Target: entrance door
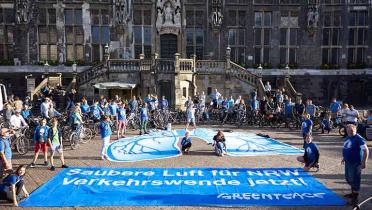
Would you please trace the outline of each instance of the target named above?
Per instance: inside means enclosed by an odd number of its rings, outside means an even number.
[[[160,47],[161,45],[160,54],[161,58],[174,58],[175,53],[177,53],[177,36],[172,34],[165,34],[160,36]]]
[[[160,94],[159,98],[163,97],[161,96],[165,96],[165,97],[168,101],[169,105],[172,105],[173,101],[172,103],[172,91],[171,87],[172,89],[171,82],[169,81],[161,81],[159,85],[160,85]]]

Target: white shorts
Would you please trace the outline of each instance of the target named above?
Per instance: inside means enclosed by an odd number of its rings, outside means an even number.
[[[195,117],[188,117],[187,119],[187,123],[195,123]]]
[[[52,153],[55,153],[56,152],[60,154],[63,153],[63,148],[62,150],[61,145],[54,145],[52,144],[50,148],[51,148]]]

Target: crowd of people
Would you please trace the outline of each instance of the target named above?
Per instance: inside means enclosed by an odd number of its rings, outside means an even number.
[[[102,143],[100,155],[101,160],[107,159],[106,150],[111,140],[114,130],[112,125],[116,125],[116,133],[117,139],[126,137],[128,116],[138,115],[140,123],[139,130],[140,135],[148,133],[148,125],[150,117],[156,109],[166,111],[170,109],[170,104],[164,96],[160,98],[152,93],[143,98],[134,96],[128,100],[116,96],[110,100],[103,96],[89,104],[84,96],[79,101],[75,89],[66,95],[65,111],[56,110],[62,105],[55,102],[51,96],[50,91],[45,91],[38,104],[31,103],[30,98],[26,97],[24,101],[18,97],[10,98],[2,113],[2,123],[0,135],[0,177],[6,176],[0,186],[0,197],[11,199],[15,206],[22,190],[27,198],[28,194],[24,186],[23,179],[26,167],[22,165],[13,173],[12,160],[12,149],[11,136],[20,132],[34,122],[35,116],[38,119],[32,133],[35,145],[33,158],[29,166],[34,167],[41,151],[44,157],[44,166],[50,166],[49,170],[55,170],[54,157],[58,152],[62,168],[68,168],[64,160],[62,131],[60,127],[61,121],[65,119],[73,132],[80,132],[83,123],[90,121],[97,123]],[[184,104],[186,115],[186,133],[180,142],[182,153],[189,154],[192,144],[192,139],[188,131],[190,124],[196,129],[196,116],[208,120],[212,110],[218,110],[221,121],[251,112],[255,115],[259,114],[263,116],[278,116],[298,119],[303,141],[304,155],[297,158],[298,161],[304,164],[304,170],[308,171],[314,168],[319,171],[319,161],[320,153],[319,148],[313,139],[313,129],[315,117],[319,117],[319,107],[313,104],[312,100],[308,98],[304,104],[301,98],[295,98],[295,104],[283,88],[273,91],[268,81],[265,85],[265,95],[259,98],[256,90],[252,90],[248,99],[238,96],[237,98],[224,96],[216,89],[207,95],[203,92],[192,97],[188,97]],[[345,196],[356,203],[360,186],[361,170],[365,168],[368,157],[368,149],[365,143],[365,139],[358,133],[368,128],[369,124],[362,121],[372,122],[372,109],[365,118],[351,105],[333,99],[329,107],[329,111],[321,112],[319,122],[322,132],[330,133],[336,124],[342,123],[345,128],[345,139],[342,162],[345,166],[345,175],[347,182],[351,187],[352,193]],[[215,151],[218,156],[225,156],[227,152],[224,134],[221,130],[213,138]],[[12,189],[13,194],[9,195],[9,185]],[[49,150],[51,155],[48,161]],[[38,111],[35,107],[40,107]]]

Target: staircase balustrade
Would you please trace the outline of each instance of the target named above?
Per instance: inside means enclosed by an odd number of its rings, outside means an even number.
[[[180,59],[180,71],[183,72],[193,72],[194,70],[194,60],[192,59]]]
[[[175,61],[172,59],[156,59],[155,62],[155,69],[157,73],[174,73],[175,71]]]
[[[226,63],[225,61],[221,61],[203,60],[200,60],[196,61],[196,72],[199,73],[206,73],[219,74],[223,74],[225,73]]]
[[[108,61],[109,65],[109,71],[114,73],[127,72],[135,72],[140,71],[140,60],[138,59],[122,60],[124,59],[111,59]]]
[[[77,74],[77,83],[79,86],[84,84],[96,78],[105,74],[106,73],[106,69],[105,69],[103,64],[98,64],[100,65],[94,66],[88,69]]]

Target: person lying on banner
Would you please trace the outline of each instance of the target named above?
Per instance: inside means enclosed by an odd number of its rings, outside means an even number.
[[[312,140],[313,138],[311,134],[307,134],[305,137],[305,141],[304,148],[305,151],[303,156],[301,156],[297,157],[297,160],[302,163],[304,164],[304,170],[306,171],[310,171],[311,168],[316,168],[316,171],[320,170],[319,169],[319,157],[320,155],[318,147]]]
[[[3,200],[7,200],[14,203],[13,204],[14,206],[18,206],[18,201],[21,200],[21,191],[23,191],[25,198],[29,197],[29,194],[24,185],[24,181],[23,178],[26,172],[26,165],[20,165],[17,169],[14,174],[11,174],[4,178],[2,184],[0,184],[0,199]]]
[[[218,156],[222,156],[227,154],[225,140],[224,133],[222,131],[218,131],[218,132],[214,137],[214,139],[213,137],[214,142],[213,146],[215,146],[215,151]]]

